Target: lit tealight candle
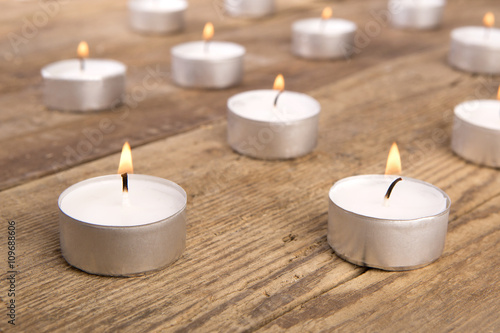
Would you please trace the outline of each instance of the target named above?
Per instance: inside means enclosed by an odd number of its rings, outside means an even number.
[[[60,61],[47,65],[40,71],[44,81],[44,88],[43,92],[44,100],[44,104],[49,108],[67,111],[89,111],[107,109],[111,108],[121,103],[125,90],[125,80],[126,66],[120,62],[112,60],[102,59],[88,59],[89,50],[86,42],[81,42],[78,47],[78,59],[73,59]]]
[[[389,156],[386,175],[365,175],[346,178],[335,183],[329,193],[328,242],[340,257],[355,264],[388,270],[407,270],[422,267],[438,259],[444,248],[450,205],[450,200],[447,194],[438,188],[425,182],[407,177],[389,176],[387,174],[400,172],[400,162],[398,148],[394,143]]]
[[[140,32],[151,33],[170,33],[179,31],[184,28],[184,14],[188,6],[187,1],[183,0],[129,0],[129,7],[130,23],[132,28]]]
[[[332,11],[329,6],[323,10],[321,18],[313,18],[301,20],[292,24],[292,51],[295,55],[306,58],[315,59],[322,59],[347,58],[352,55],[354,44],[354,38],[357,27],[355,23],[344,19],[331,19]]]
[[[224,6],[225,10],[229,15],[237,17],[241,17],[256,18],[270,15],[275,12],[275,0],[224,0]]]
[[[483,18],[484,27],[477,27],[471,26],[454,29],[451,33],[451,42],[449,54],[449,63],[453,66],[461,70],[474,73],[491,74],[500,74],[500,29],[494,28],[494,15],[488,12]]]
[[[444,8],[446,4],[446,0],[389,0],[389,10],[391,14],[391,23],[395,28],[410,29],[435,29],[441,25]]]
[[[492,167],[500,167],[500,87],[498,93],[498,100],[473,100],[462,103],[455,107],[454,114],[454,123],[452,137],[452,150],[458,155],[471,162]]]
[[[59,196],[60,222],[60,240],[62,253],[69,264],[89,273],[114,276],[129,276],[159,269],[168,265],[180,257],[185,247],[186,231],[186,217],[185,212],[187,197],[185,191],[178,185],[170,181],[152,176],[132,174],[132,164],[130,146],[125,143],[120,162],[119,174],[99,177],[86,180],[69,187]]]
[[[241,93],[231,97],[227,104],[228,108],[227,125],[229,145],[236,151],[242,154],[261,159],[285,159],[297,157],[307,154],[315,148],[317,142],[318,122],[321,105],[310,96],[296,92],[284,91],[284,77],[280,75],[275,79],[274,90],[256,90]]]
[[[175,46],[171,49],[172,61],[172,77],[175,83],[183,87],[206,88],[212,88],[221,89],[233,86],[239,84],[243,77],[243,61],[245,53],[245,48],[238,44],[227,42],[212,41],[214,30],[212,23],[206,23],[203,33],[204,41],[189,42]]]

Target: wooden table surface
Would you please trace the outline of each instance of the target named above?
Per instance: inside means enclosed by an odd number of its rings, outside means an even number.
[[[500,78],[456,71],[446,64],[450,30],[458,26],[481,24],[483,14],[489,10],[500,16],[500,4],[495,0],[452,0],[447,4],[443,27],[436,31],[398,31],[387,26],[386,0],[331,1],[279,0],[277,15],[252,21],[228,18],[221,9],[223,0],[190,0],[185,33],[167,36],[145,36],[133,32],[128,28],[126,1],[52,1],[3,1],[0,37],[0,196],[2,278],[7,277],[7,229],[9,220],[16,223],[16,327],[7,323],[8,281],[2,279],[0,295],[2,302],[1,331],[37,332],[130,332],[159,331],[232,332],[240,331],[343,332],[500,332],[500,211],[500,170],[469,164],[450,151],[453,106],[469,99],[495,98]],[[128,139],[133,147],[135,172],[167,178],[181,185],[188,194],[187,248],[179,260],[161,271],[131,278],[112,278],[87,274],[66,264],[59,247],[57,198],[66,187],[87,178],[116,172],[121,146]],[[326,239],[329,188],[336,180],[356,174],[383,173],[387,154],[393,140],[398,142],[402,156],[403,174],[435,184],[448,193],[452,201],[445,251],[439,260],[425,268],[405,272],[390,272],[355,266],[335,256]],[[321,103],[319,144],[312,154],[288,161],[262,161],[235,154],[226,143],[226,100],[235,93],[257,88],[270,88],[277,73],[284,73],[288,90],[306,92]],[[79,40],[89,41],[92,56],[120,60],[128,66],[126,104],[107,112],[79,114],[48,110],[42,105],[40,68],[51,62],[73,57]],[[217,91],[180,89],[170,81],[170,48],[180,42],[198,40],[205,21],[214,21],[217,39],[237,42],[247,47],[244,82],[238,87]],[[355,21],[359,26],[355,56],[349,60],[313,62],[290,55],[290,24],[297,19],[317,16],[325,5],[332,5],[334,15]]]

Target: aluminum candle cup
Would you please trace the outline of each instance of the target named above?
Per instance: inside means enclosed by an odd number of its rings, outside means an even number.
[[[362,175],[343,179],[334,184],[329,193],[328,242],[339,257],[360,266],[367,266],[387,270],[408,270],[422,267],[436,260],[443,252],[451,202],[447,194],[433,185],[406,177],[396,185],[389,200],[388,205],[384,205],[384,195],[390,185],[397,177],[380,175]]]
[[[341,19],[332,19],[324,20],[320,18],[312,18],[295,22],[292,26],[292,51],[295,55],[306,58],[317,59],[322,59],[347,58],[352,54],[354,45],[354,38],[357,27],[356,24],[350,21]]]
[[[451,44],[449,54],[449,63],[453,66],[461,70],[474,73],[491,74],[499,74],[500,72],[500,41],[500,29],[483,27],[464,27],[455,29],[451,33]]]
[[[256,90],[238,94],[228,99],[228,122],[227,126],[228,134],[228,143],[237,152],[251,157],[263,159],[284,159],[293,158],[308,154],[315,148],[317,142],[318,122],[321,105],[314,99],[307,95],[299,93],[286,91],[281,94],[276,108],[274,108],[274,101],[278,92],[274,90]]]
[[[122,181],[120,175],[109,175],[85,180],[70,187],[61,194],[58,201],[60,212],[60,243],[63,256],[70,265],[92,274],[115,276],[129,276],[159,269],[169,265],[180,257],[185,247],[186,231],[186,193],[180,186],[167,180],[156,177],[133,174],[129,176],[128,200],[122,192]]]
[[[184,27],[184,14],[188,6],[187,2],[183,0],[129,0],[129,9],[130,23],[132,28],[137,31],[147,33],[156,33],[160,34],[176,32],[182,30]]]
[[[455,107],[454,114],[454,122],[451,145],[454,152],[461,157],[474,163],[494,167],[500,167],[500,101],[492,100],[476,100],[463,103]]]
[[[224,4],[225,10],[229,15],[239,17],[245,17],[254,18],[261,17],[273,14],[275,11],[275,0],[224,0]]]
[[[444,8],[446,4],[446,0],[389,0],[389,10],[391,14],[391,23],[395,28],[410,29],[433,29],[438,27],[441,25]]]
[[[242,80],[243,76],[243,61],[245,53],[245,48],[235,43],[213,41],[207,42],[200,41],[181,44],[176,46],[171,49],[172,61],[172,77],[175,83],[182,87],[223,89],[229,87],[239,84]]]
[[[44,99],[44,104],[49,108],[66,111],[91,111],[111,108],[121,103],[125,90],[125,77],[126,69],[125,65],[117,61],[100,59],[85,59],[85,66],[84,70],[80,70],[80,61],[77,59],[70,59],[57,62],[47,65],[40,71],[44,81],[43,95]]]

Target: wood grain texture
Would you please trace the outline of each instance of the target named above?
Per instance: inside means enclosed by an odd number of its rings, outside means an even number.
[[[499,77],[476,76],[455,71],[445,64],[449,30],[480,18],[487,9],[500,13],[499,5],[491,1],[453,1],[448,4],[443,29],[432,32],[402,32],[381,25],[381,32],[350,61],[314,62],[293,58],[288,52],[290,23],[299,18],[316,15],[327,1],[281,1],[279,14],[271,18],[254,21],[219,18],[212,1],[190,1],[189,25],[185,34],[162,37],[144,37],[127,31],[125,4],[108,1],[72,2],[18,54],[23,63],[1,63],[0,94],[0,169],[4,172],[0,181],[0,214],[2,230],[6,230],[8,219],[17,221],[18,265],[18,324],[14,332],[134,332],[159,331],[183,332],[298,331],[312,332],[349,331],[499,331],[499,229],[500,179],[497,169],[478,167],[460,159],[449,150],[453,106],[469,98],[495,98]],[[189,195],[187,249],[177,262],[160,272],[132,278],[112,278],[89,275],[67,265],[59,249],[57,198],[64,189],[78,181],[116,171],[119,149],[125,138],[132,141],[135,172],[167,178],[180,184]],[[402,153],[404,175],[428,181],[448,192],[452,202],[448,237],[444,255],[432,265],[411,272],[386,272],[354,266],[338,258],[326,243],[327,191],[336,180],[352,175],[383,172],[387,151],[395,139]],[[129,92],[139,85],[152,65],[168,70],[170,45],[197,38],[207,16],[214,19],[220,39],[237,41],[248,47],[247,72],[242,86],[224,91],[181,90],[165,80],[134,108],[124,106],[112,112],[79,115],[49,111],[40,106],[39,68],[52,60],[71,56],[73,45],[88,34],[95,43],[97,55],[125,61],[129,67]],[[226,144],[225,99],[238,91],[269,86],[278,71],[286,75],[287,89],[309,93],[322,104],[319,147],[308,156],[288,161],[260,161],[235,154]],[[342,16],[356,21],[362,30],[386,1],[334,2]],[[116,125],[87,155],[67,160],[66,147],[76,149],[85,138],[84,129],[95,130],[107,124]],[[11,19],[36,12],[36,4],[7,2]],[[20,23],[15,20],[0,25],[2,36]],[[5,309],[6,295],[4,283],[0,298]],[[0,234],[0,249],[6,249],[6,238]],[[0,330],[13,330],[2,318]],[[3,259],[0,263],[2,272],[7,272]],[[10,46],[4,37],[0,47]]]

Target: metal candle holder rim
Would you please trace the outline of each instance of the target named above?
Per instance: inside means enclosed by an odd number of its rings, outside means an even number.
[[[436,186],[427,182],[421,180],[408,177],[401,177],[405,180],[409,180],[430,186],[437,190],[445,197],[446,201],[446,206],[444,210],[438,214],[426,216],[419,217],[411,219],[378,218],[360,214],[345,209],[334,202],[330,195],[331,190],[337,185],[344,182],[360,177],[371,176],[382,176],[377,174],[369,174],[367,175],[361,175],[353,176],[341,179],[335,182],[333,186],[329,189],[329,200],[337,207],[341,210],[349,214],[369,220],[374,223],[395,224],[414,222],[421,221],[425,219],[429,219],[439,217],[448,214],[451,206],[451,200],[447,194],[442,190]]]
[[[151,13],[149,12],[156,13],[162,13],[160,14],[172,13],[172,14],[184,11],[188,8],[188,4],[187,1],[176,1],[181,5],[177,8],[172,10],[170,9],[166,9],[162,10],[161,8],[159,9],[155,9],[155,11],[149,10],[145,10],[142,8],[137,8],[133,5],[135,5],[144,1],[141,0],[129,0],[128,4],[130,9],[131,9],[142,12]]]
[[[344,22],[350,25],[352,29],[345,30],[341,31],[336,31],[332,30],[328,31],[325,29],[324,31],[320,31],[306,32],[302,31],[297,28],[300,24],[303,24],[309,21],[314,22],[320,21],[321,23],[321,18],[308,18],[295,21],[292,25],[292,30],[298,33],[317,36],[334,37],[341,36],[345,34],[355,32],[358,28],[357,24],[349,20],[341,18],[331,18],[324,20],[325,24],[332,21]]]
[[[481,26],[463,26],[465,27],[460,27],[453,29],[450,33],[450,35],[453,41],[469,46],[474,46],[480,48],[496,50],[500,50],[500,43],[490,43],[486,45],[482,44],[478,44],[474,41],[464,41],[457,36],[457,34],[461,34],[464,30],[471,29],[482,30],[487,29],[496,30],[500,32],[500,29],[493,27],[489,28]]]
[[[205,62],[203,63],[209,62],[214,63],[225,62],[238,59],[246,54],[246,48],[241,45],[236,43],[224,41],[209,41],[208,43],[230,44],[234,46],[239,49],[239,54],[233,56],[227,57],[220,59],[211,59],[207,58],[203,59],[197,58],[186,57],[185,54],[178,50],[182,48],[192,44],[197,44],[201,41],[192,41],[180,44],[179,44],[171,48],[171,54],[175,56],[179,57],[185,60],[200,62]]]
[[[120,77],[125,73],[116,73],[108,74],[104,73],[100,75],[99,79],[94,79],[91,77],[82,78],[66,77],[61,77],[55,76],[49,71],[54,67],[55,67],[64,63],[69,63],[74,62],[79,60],[75,58],[76,59],[69,59],[57,61],[53,63],[46,65],[41,70],[42,77],[46,79],[59,80],[63,80],[76,82],[85,81],[97,81],[108,78]],[[109,59],[89,58],[84,60],[87,62],[92,62],[96,61],[109,62],[121,68],[126,73],[127,67],[123,63],[115,60]]]
[[[183,206],[174,214],[168,216],[160,220],[144,224],[139,225],[125,226],[112,226],[96,224],[89,222],[83,221],[75,218],[67,214],[64,211],[61,206],[61,202],[68,193],[74,190],[79,187],[83,186],[88,183],[101,180],[107,178],[111,175],[100,176],[87,179],[74,184],[69,187],[61,193],[58,199],[58,206],[61,213],[73,220],[84,225],[91,226],[96,228],[109,229],[120,229],[125,228],[129,229],[135,228],[139,228],[159,223],[165,223],[166,220],[171,219],[176,216],[183,213],[186,208],[187,204],[187,195],[184,189],[179,185],[169,180],[162,178],[154,176],[138,174],[133,174],[135,178],[148,179],[152,181],[160,181],[164,183],[172,186],[184,197],[185,201]]]
[[[472,123],[469,119],[464,118],[459,114],[457,113],[457,109],[463,105],[471,103],[472,101],[467,101],[459,104],[455,106],[454,111],[454,116],[464,122],[469,126],[473,127],[478,130],[481,131],[489,133],[496,134],[500,132],[500,130],[496,129],[489,128]],[[481,102],[486,102],[493,101],[493,102],[496,100],[475,100],[473,101]]]
[[[282,92],[284,93],[288,92],[301,95],[310,99],[315,105],[315,112],[309,116],[303,118],[286,121],[280,122],[274,122],[277,124],[281,123],[292,124],[301,122],[307,119],[313,118],[318,116],[321,111],[321,104],[314,98],[304,93],[289,91],[286,90]],[[245,119],[245,120],[259,124],[267,124],[272,122],[268,120],[259,120],[247,118],[242,116],[236,112],[234,112],[230,106],[230,101],[243,94],[251,93],[256,92],[273,91],[270,89],[258,89],[256,90],[251,90],[242,92],[232,96],[227,100],[227,109],[231,112],[236,116]]]

